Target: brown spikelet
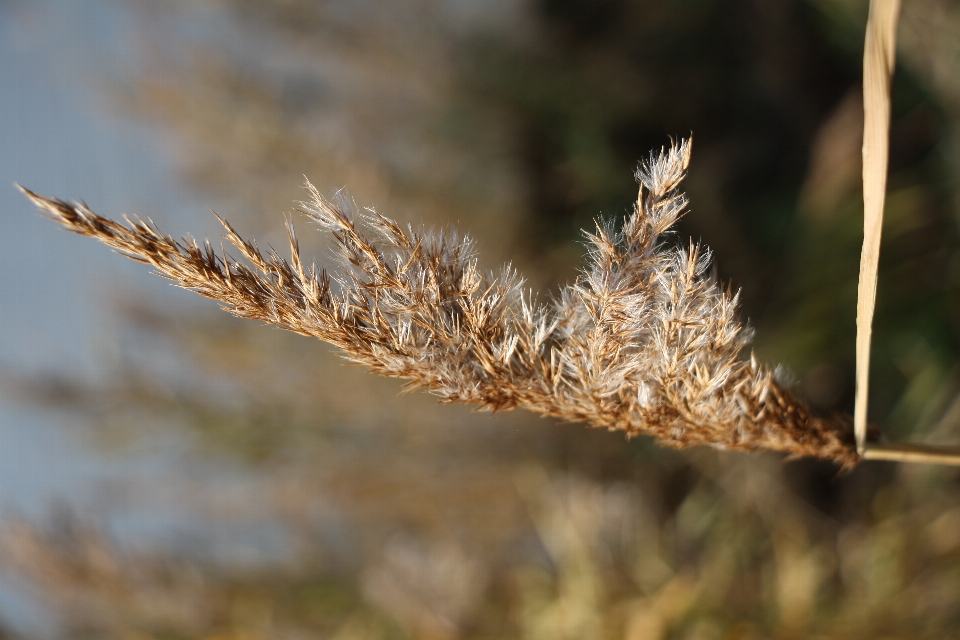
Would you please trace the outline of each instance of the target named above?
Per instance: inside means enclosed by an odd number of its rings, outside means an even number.
[[[690,141],[685,139],[652,156],[636,171],[640,189],[635,209],[620,229],[604,223],[589,235],[590,262],[576,282],[563,288],[553,304],[545,305],[523,291],[521,278],[508,266],[493,275],[480,271],[470,240],[453,232],[425,233],[401,226],[371,209],[360,212],[343,193],[328,200],[308,183],[312,198],[300,211],[330,233],[343,263],[331,274],[302,264],[292,224],[288,223],[291,251],[290,261],[241,238],[225,220],[226,237],[243,261],[188,238],[178,241],[138,218],[123,225],[93,213],[88,207],[23,191],[36,204],[70,231],[96,238],[124,255],[149,264],[177,285],[217,300],[230,314],[264,321],[335,344],[349,358],[385,375],[406,379],[412,388],[426,388],[446,402],[463,402],[494,410],[520,407],[550,416],[657,438],[663,444],[680,448],[705,444],[723,449],[784,451],[794,456],[816,456],[850,466],[859,461],[847,417],[817,418],[756,360],[742,358],[751,336],[736,318],[737,296],[722,288],[708,273],[709,251],[696,245],[674,250],[659,241],[686,209],[687,199],[678,189],[690,159]]]

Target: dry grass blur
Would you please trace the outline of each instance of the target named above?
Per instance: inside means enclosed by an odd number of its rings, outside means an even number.
[[[317,342],[214,315],[162,308],[124,293],[120,310],[130,322],[118,341],[136,347],[109,385],[58,376],[18,382],[38,402],[69,408],[101,433],[130,437],[149,423],[195,436],[199,457],[243,467],[251,479],[232,492],[185,478],[170,488],[140,487],[137,500],[160,509],[171,491],[181,509],[225,528],[267,520],[283,527],[286,553],[253,566],[231,564],[192,548],[129,548],[114,542],[106,525],[76,515],[7,529],[0,560],[59,615],[63,637],[302,638],[943,638],[960,626],[960,495],[955,470],[870,464],[839,477],[833,464],[702,450],[681,454],[605,432],[554,424],[516,412],[491,416],[433,403],[424,393],[396,397],[400,385],[347,366]],[[246,234],[267,236],[305,173],[410,222],[451,223],[474,233],[487,265],[520,255],[518,267],[537,285],[568,279],[578,265],[573,233],[601,212],[613,216],[636,196],[629,172],[668,133],[699,136],[688,188],[696,208],[680,224],[680,234],[702,238],[715,249],[721,280],[744,284],[744,312],[756,327],[760,358],[786,362],[798,374],[798,389],[821,411],[849,410],[858,229],[859,141],[826,133],[857,117],[844,101],[857,84],[863,17],[856,2],[705,5],[676,14],[655,3],[530,2],[478,35],[430,1],[353,14],[339,2],[220,2],[210,12],[231,30],[233,46],[208,37],[184,44],[164,23],[192,17],[190,6],[170,0],[139,6],[148,61],[111,89],[122,108],[177,132],[184,145],[184,174],[197,187],[232,198],[231,221]],[[958,116],[943,78],[957,18],[937,2],[906,2],[904,24],[923,24],[936,8],[937,39],[905,37],[895,88],[890,193],[877,319],[873,415],[893,434],[947,440],[956,435],[957,374],[955,185]],[[156,353],[180,363],[175,374],[152,364]]]

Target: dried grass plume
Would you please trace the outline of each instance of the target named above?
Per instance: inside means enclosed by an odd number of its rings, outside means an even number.
[[[137,217],[124,224],[99,216],[81,203],[70,203],[21,189],[39,207],[70,231],[97,239],[125,256],[150,265],[177,285],[214,299],[235,316],[257,319],[337,345],[348,359],[368,366],[380,374],[406,379],[410,388],[425,388],[446,402],[462,402],[493,410],[522,408],[566,420],[656,437],[662,444],[680,448],[699,445],[750,451],[767,449],[834,460],[848,467],[859,461],[847,417],[818,418],[752,356],[744,357],[751,335],[737,318],[737,296],[717,283],[708,270],[711,254],[697,244],[678,249],[660,240],[684,212],[688,201],[679,188],[690,159],[689,139],[650,155],[635,174],[640,186],[635,208],[621,227],[603,223],[587,235],[590,261],[579,277],[548,303],[538,300],[509,265],[494,274],[480,270],[471,240],[454,232],[428,233],[403,227],[371,208],[360,211],[342,192],[329,200],[307,183],[312,199],[298,210],[331,234],[341,262],[333,272],[303,264],[292,224],[288,223],[290,260],[240,237],[224,219],[225,237],[243,259],[188,237],[178,241]]]

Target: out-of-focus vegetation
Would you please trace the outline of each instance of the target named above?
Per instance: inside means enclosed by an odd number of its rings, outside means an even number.
[[[64,405],[106,434],[130,436],[149,423],[191,434],[201,454],[242,466],[255,479],[230,500],[189,484],[173,488],[197,517],[228,523],[257,515],[283,527],[286,553],[251,570],[193,553],[118,550],[96,523],[68,517],[9,528],[1,538],[4,568],[17,570],[61,616],[64,637],[294,638],[944,638],[960,626],[960,477],[955,470],[870,463],[840,477],[830,464],[700,451],[682,454],[610,434],[514,414],[491,416],[435,405],[424,395],[396,396],[399,386],[342,364],[324,345],[214,313],[164,308],[129,297],[118,311],[130,321],[119,340],[134,352],[109,386],[56,377],[20,382],[36,401]],[[720,276],[743,288],[744,313],[756,328],[758,357],[787,365],[810,402],[821,411],[851,411],[855,296],[861,230],[859,73],[867,3],[853,0],[760,2],[583,0],[379,3],[146,0],[122,6],[141,20],[126,73],[102,79],[119,111],[168,127],[182,144],[184,178],[201,191],[229,196],[242,229],[278,234],[304,173],[324,187],[347,186],[356,199],[409,223],[454,224],[476,236],[490,267],[512,259],[536,287],[571,278],[580,260],[577,232],[599,215],[621,216],[635,196],[635,163],[672,135],[696,134],[688,188],[693,206],[680,231],[713,247]],[[960,284],[960,44],[960,10],[944,0],[906,0],[894,91],[890,182],[875,334],[871,417],[893,438],[957,440],[960,411],[958,288]],[[175,371],[150,365],[159,353],[180,362]]]

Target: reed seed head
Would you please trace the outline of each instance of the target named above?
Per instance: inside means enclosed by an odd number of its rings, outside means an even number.
[[[82,204],[44,197],[21,187],[26,196],[67,230],[97,239],[129,258],[152,265],[158,274],[217,302],[235,316],[257,319],[337,345],[346,357],[384,375],[406,379],[409,388],[425,388],[445,402],[463,402],[491,410],[523,408],[548,416],[657,438],[660,444],[680,448],[707,444],[721,449],[782,451],[794,456],[815,456],[852,466],[859,460],[847,417],[818,418],[747,351],[751,334],[737,318],[737,295],[718,284],[709,271],[710,252],[697,244],[676,248],[661,239],[686,210],[687,198],[679,189],[690,159],[690,140],[682,140],[651,154],[635,173],[640,186],[636,206],[621,227],[603,223],[587,235],[589,265],[548,304],[525,292],[522,279],[509,265],[492,274],[479,268],[472,240],[453,231],[429,233],[402,226],[372,209],[359,210],[342,191],[328,199],[307,182],[310,198],[298,210],[331,235],[340,261],[332,271],[303,264],[292,223],[288,223],[290,258],[262,251],[218,216],[239,258],[188,237],[176,241],[148,221],[127,217],[125,225],[98,215]]]

